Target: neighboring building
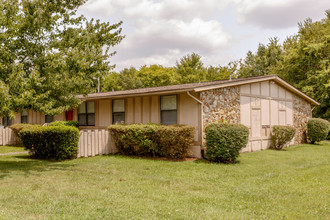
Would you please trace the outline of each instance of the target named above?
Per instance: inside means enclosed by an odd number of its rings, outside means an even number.
[[[297,130],[293,143],[297,144],[305,141],[304,131],[308,118],[312,117],[312,106],[319,105],[319,103],[275,75],[269,75],[236,79],[158,87],[90,94],[86,97],[82,96],[77,96],[85,102],[76,109],[53,117],[30,111],[24,111],[22,115],[18,113],[12,123],[20,123],[23,119],[29,123],[44,123],[53,120],[80,120],[81,129],[106,129],[110,124],[119,123],[149,123],[174,124],[188,124],[196,127],[195,143],[192,148],[193,155],[199,157],[204,144],[203,138],[205,126],[210,123],[220,121],[232,123],[241,123],[250,128],[249,144],[241,151],[248,152],[269,148],[272,125],[293,125]]]

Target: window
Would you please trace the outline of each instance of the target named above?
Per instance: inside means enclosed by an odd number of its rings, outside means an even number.
[[[177,96],[175,95],[171,95],[167,96],[161,96],[160,99],[161,120],[161,123],[165,125],[173,124],[177,124]]]
[[[125,100],[123,99],[115,99],[117,100],[113,100],[112,105],[112,123],[115,124],[121,124],[125,123]]]
[[[53,116],[49,115],[45,115],[45,123],[49,123],[53,122]]]
[[[8,117],[4,117],[3,120],[3,125],[6,127],[12,125],[12,119],[11,119]]]
[[[83,102],[78,108],[78,120],[80,124],[80,126],[95,126],[95,102]]]
[[[25,109],[23,109],[21,113],[21,123],[28,123],[28,111]]]

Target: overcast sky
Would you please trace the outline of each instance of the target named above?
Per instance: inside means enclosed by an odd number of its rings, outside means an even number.
[[[309,17],[314,21],[325,18],[325,10],[330,8],[330,0],[90,0],[78,11],[88,18],[95,18],[105,22],[116,23],[123,20],[123,33],[126,37],[119,45],[114,48],[118,53],[111,58],[111,64],[116,64],[116,72],[132,66],[139,68],[144,65],[159,64],[166,66],[174,66],[176,61],[185,55],[194,52],[200,54],[205,65],[226,65],[230,62],[244,57],[249,50],[255,51],[260,43],[267,44],[270,37],[279,37],[281,41],[298,31],[297,23],[303,21]]]

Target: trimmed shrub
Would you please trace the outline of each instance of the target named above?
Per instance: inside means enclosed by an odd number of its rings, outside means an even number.
[[[37,124],[27,124],[23,123],[21,124],[14,124],[9,127],[13,130],[13,131],[16,136],[19,137],[19,133],[22,129],[27,128],[36,127],[40,127],[43,125]]]
[[[286,126],[275,125],[272,129],[272,134],[271,138],[272,142],[272,147],[277,150],[280,150],[288,144],[293,138],[296,132],[296,128],[295,128],[291,126]]]
[[[194,135],[194,127],[190,126],[185,126],[181,125],[173,126],[174,125],[169,126],[154,124],[134,124],[130,125],[112,125],[108,127],[110,133],[119,152],[120,153],[126,155],[147,156],[151,156],[153,157],[158,156],[172,158],[182,158],[187,155],[187,151],[190,145],[193,141]]]
[[[330,123],[326,120],[319,118],[311,118],[308,120],[307,127],[307,136],[309,141],[313,144],[316,142],[323,141],[321,140],[326,140],[327,137],[330,129]]]
[[[123,125],[118,124],[116,125],[109,125],[108,129],[113,138],[116,147],[119,153],[126,155],[147,156],[155,156],[156,148],[156,125],[145,125],[141,124]]]
[[[21,139],[24,147],[29,150],[32,156],[39,159],[47,159],[58,160],[71,159],[76,158],[78,152],[79,130],[71,126],[47,126],[39,127],[33,126],[35,127],[28,127],[23,129],[18,133]]]
[[[61,125],[68,126],[72,126],[78,128],[79,128],[79,121],[55,121],[53,122],[52,122],[48,125],[51,126],[63,126]]]
[[[168,126],[158,126],[157,129],[156,134],[158,141],[158,151],[159,155],[164,157],[171,158],[176,158],[180,159],[184,158],[187,154],[188,153],[188,149],[192,143],[194,139],[194,137],[195,127],[191,126],[183,125],[170,125]]]
[[[240,150],[247,145],[248,141],[249,134],[249,130],[246,126],[239,124],[215,123],[211,123],[205,128],[206,134],[206,157],[211,161],[216,162],[227,163],[231,163],[236,162],[236,160],[239,155]]]

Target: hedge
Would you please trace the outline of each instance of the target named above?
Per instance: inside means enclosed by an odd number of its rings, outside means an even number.
[[[282,148],[286,146],[286,144],[292,140],[296,132],[296,128],[295,128],[291,126],[286,126],[275,125],[272,129],[272,134],[271,138],[272,142],[272,147],[277,150],[281,150]]]
[[[228,163],[234,163],[239,155],[240,150],[247,145],[248,141],[249,134],[249,130],[246,126],[239,124],[217,123],[211,123],[205,128],[206,136],[206,158],[211,161],[215,162]]]
[[[321,140],[326,140],[329,133],[330,128],[330,124],[327,120],[319,118],[311,118],[308,120],[307,127],[307,136],[309,141],[313,144],[316,142],[323,141]]]
[[[13,130],[13,131],[16,136],[19,137],[19,133],[22,129],[27,128],[36,127],[40,127],[43,125],[37,124],[31,124],[21,123],[19,124],[14,124],[9,127]]]
[[[34,157],[40,159],[47,159],[58,160],[71,159],[76,158],[78,151],[79,131],[77,128],[70,126],[47,126],[39,127],[33,126],[35,127],[27,127],[23,129],[19,132],[19,135],[25,148],[30,151],[30,154]]]
[[[148,156],[156,157],[157,156],[171,158],[183,158],[187,156],[187,152],[189,147],[193,141],[195,128],[193,126],[189,126],[183,125],[179,126],[169,125],[169,126],[153,124],[133,124],[131,125],[112,125],[108,127],[108,129],[114,141],[116,147],[120,153],[125,155]]]
[[[79,121],[55,121],[53,122],[52,122],[48,125],[51,126],[63,126],[61,125],[68,126],[72,126],[78,128],[79,128]]]

